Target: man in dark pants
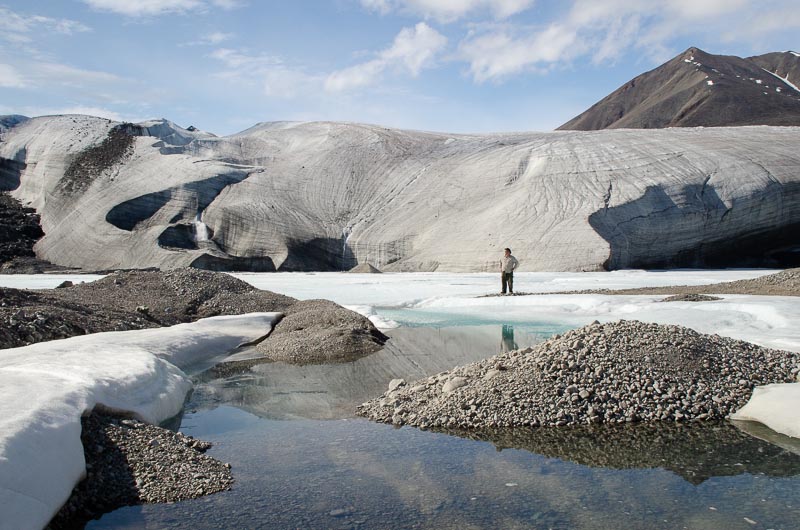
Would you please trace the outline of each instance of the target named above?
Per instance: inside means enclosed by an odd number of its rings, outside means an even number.
[[[513,272],[518,266],[518,261],[515,257],[511,255],[511,250],[508,248],[504,248],[504,256],[500,261],[500,265],[502,289],[501,294],[506,294],[507,286],[509,294],[513,294]]]

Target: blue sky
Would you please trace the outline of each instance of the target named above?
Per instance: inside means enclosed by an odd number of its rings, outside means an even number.
[[[162,117],[224,136],[266,120],[333,120],[374,123],[393,127],[454,132],[550,130],[565,122],[631,78],[658,65],[692,45],[713,53],[743,56],[800,48],[800,10],[796,0],[602,0],[329,0],[325,1],[187,0],[114,0],[0,1],[0,113],[41,114],[82,113],[133,121]]]

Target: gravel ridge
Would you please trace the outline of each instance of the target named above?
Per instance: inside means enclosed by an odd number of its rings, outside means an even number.
[[[365,317],[330,301],[299,301],[291,297],[259,289],[228,274],[188,268],[163,271],[127,271],[113,273],[97,281],[48,290],[27,290],[0,288],[0,348],[7,348],[90,333],[159,327],[194,321],[206,317],[257,312],[282,312],[285,316],[274,328],[269,338],[258,346],[264,356],[261,362],[277,360],[300,363],[351,360],[381,349],[387,338]],[[304,329],[301,341],[297,332]]]
[[[82,439],[87,467],[87,477],[75,487],[70,498],[51,521],[47,528],[54,530],[82,527],[87,522],[105,513],[124,506],[162,502],[176,502],[228,490],[234,482],[230,464],[224,463],[204,454],[213,444],[123,416],[96,410],[82,418]]]
[[[356,413],[379,422],[438,429],[453,428],[467,429],[528,426],[555,426],[658,421],[683,422],[724,418],[748,402],[755,385],[796,381],[800,359],[797,353],[770,349],[730,338],[701,334],[684,327],[623,320],[605,324],[595,323],[554,337],[534,347],[501,354],[411,383],[394,379],[384,395],[358,406]]]

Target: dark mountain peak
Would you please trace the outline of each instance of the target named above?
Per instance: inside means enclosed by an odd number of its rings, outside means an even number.
[[[611,128],[657,128],[681,126],[800,125],[800,55],[792,52],[780,52],[744,59],[736,56],[714,55],[692,46],[660,66],[633,79],[577,117],[561,126],[559,130],[595,130]]]

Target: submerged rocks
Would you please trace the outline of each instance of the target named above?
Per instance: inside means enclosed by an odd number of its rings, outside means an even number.
[[[596,323],[552,338],[536,347],[506,353],[395,389],[387,403],[388,394],[358,406],[357,413],[377,421],[426,428],[455,428],[468,429],[494,427],[539,426],[665,421],[676,422],[724,418],[745,404],[755,386],[769,383],[793,381],[798,371],[799,356],[795,353],[769,349],[733,339],[701,334],[687,328],[629,321],[605,324]]]

